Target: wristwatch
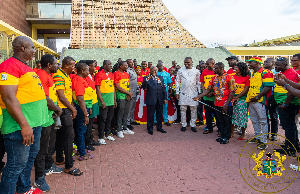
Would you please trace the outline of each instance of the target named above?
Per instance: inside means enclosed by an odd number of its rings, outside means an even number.
[[[85,117],[89,117],[89,114],[88,114],[86,115],[85,116]]]
[[[291,85],[287,84],[283,87],[286,91],[287,89],[287,87]]]

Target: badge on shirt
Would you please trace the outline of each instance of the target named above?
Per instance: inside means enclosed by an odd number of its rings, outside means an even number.
[[[7,80],[7,74],[2,74],[1,79],[1,81],[3,81]]]

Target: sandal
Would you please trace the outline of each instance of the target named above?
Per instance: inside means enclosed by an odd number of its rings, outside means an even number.
[[[65,164],[65,161],[61,162],[55,162],[56,165],[61,165]]]
[[[246,138],[243,138],[239,137],[238,140],[246,140]]]
[[[76,176],[80,176],[84,173],[83,172],[76,168],[73,169],[68,171],[67,169],[64,169],[64,172],[71,175]]]
[[[203,131],[203,134],[209,134],[209,132],[210,131],[207,130]]]

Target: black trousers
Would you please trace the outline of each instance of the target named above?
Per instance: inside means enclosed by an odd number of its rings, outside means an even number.
[[[232,118],[231,119],[233,112],[233,107],[231,106],[229,106],[227,111],[227,115],[225,115],[222,113],[218,111],[215,111],[215,115],[216,119],[219,124],[219,129],[221,136],[221,138],[225,138],[229,140],[231,136],[231,132]],[[221,111],[222,111],[222,107],[217,107],[215,108]],[[228,115],[230,116],[227,116]]]
[[[55,125],[54,123],[51,127],[50,137],[48,151],[45,158],[45,169],[47,170],[51,168],[53,163],[54,163],[54,158],[53,160],[52,156],[54,153],[53,151],[55,147],[56,139],[56,135],[57,129],[55,129]]]
[[[92,132],[93,126],[94,118],[89,118],[89,124],[87,125],[87,129],[85,135],[85,146],[90,146],[92,141],[93,141],[93,136]]]
[[[97,118],[99,139],[100,139],[104,138],[104,135],[108,136],[111,132],[111,126],[112,120],[114,116],[114,106],[108,106],[104,109],[101,107],[99,107],[99,114]]]
[[[216,118],[216,114],[217,114],[215,110],[207,106],[204,106],[205,110],[205,112],[206,124],[209,131],[213,131],[213,125],[212,127],[213,117],[214,119],[213,114]],[[214,104],[214,101],[204,100],[204,103],[207,104],[212,107],[216,108]],[[218,130],[220,130],[218,121],[217,119],[217,123],[216,121],[218,128]]]
[[[36,180],[44,175],[45,167],[45,159],[47,154],[48,154],[50,138],[51,128],[51,126],[47,126],[49,127],[43,127],[41,133],[40,145],[40,149],[36,158],[34,162],[35,172],[35,180]]]
[[[197,110],[198,118],[199,122],[203,122],[203,104],[199,104],[197,108]]]
[[[278,132],[278,111],[277,104],[275,100],[274,101],[268,100],[268,102],[272,102],[266,106],[265,105],[266,109],[267,118],[270,118],[268,117],[270,114],[271,124],[270,123],[269,119],[267,119],[268,127],[268,133],[272,133],[277,134]],[[271,96],[270,98],[272,98]]]
[[[69,169],[73,167],[73,157],[72,159],[73,149],[74,134],[73,123],[71,114],[71,110],[67,108],[63,108],[62,112],[63,112],[61,116],[60,117],[62,126],[61,128],[57,130],[56,137],[57,141],[56,142],[56,161],[58,162],[62,162],[64,161],[63,152],[65,155],[65,169]]]
[[[4,141],[3,136],[0,132],[0,172],[2,170],[5,164],[2,160],[5,154],[5,152]]]
[[[154,118],[154,114],[156,110],[157,129],[159,130],[163,129],[162,128],[163,110],[163,104],[159,104],[157,101],[156,105],[147,105],[147,130],[149,131],[153,131]]]
[[[298,133],[296,124],[295,119],[296,116],[299,112],[299,106],[298,106],[291,104],[289,106],[284,109],[283,110],[278,107],[279,116],[282,127],[284,129],[285,133],[285,138],[290,141],[285,141],[286,150],[287,149],[291,148],[290,149],[294,150],[293,147],[293,146],[297,149],[299,148],[299,144]]]

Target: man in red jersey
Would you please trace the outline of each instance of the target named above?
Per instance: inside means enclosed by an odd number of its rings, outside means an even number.
[[[215,60],[211,58],[206,61],[206,70],[205,68],[200,76],[201,87],[202,91],[205,91],[208,87],[211,80],[215,75],[215,73],[213,70],[215,64]],[[205,113],[207,129],[202,133],[206,134],[211,133],[213,132],[213,128],[212,124],[213,120],[213,114],[216,115],[215,111],[212,109],[206,106],[205,107]],[[215,99],[214,92],[212,89],[211,92],[207,94],[207,95],[203,97],[204,102],[212,107],[216,106],[214,104]]]
[[[50,188],[45,179],[44,174],[45,170],[49,173],[60,173],[64,170],[62,168],[56,167],[52,158],[52,152],[55,145],[56,137],[56,129],[54,129],[54,124],[53,113],[55,112],[56,116],[60,116],[62,114],[62,110],[57,104],[57,99],[55,85],[50,73],[56,73],[58,68],[57,61],[52,55],[48,54],[41,57],[41,68],[36,72],[40,79],[45,93],[48,107],[48,122],[42,125],[41,139],[40,144],[40,150],[37,156],[34,164],[35,168],[35,181],[34,185],[40,189],[44,192],[48,191]]]

